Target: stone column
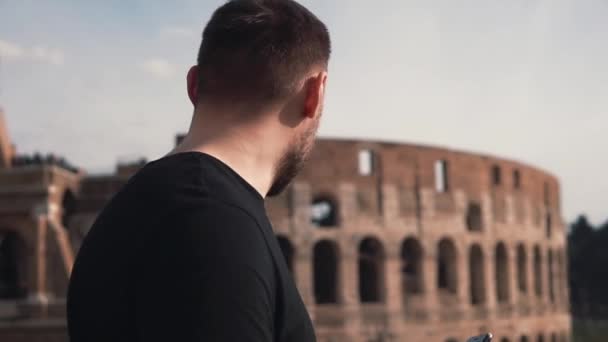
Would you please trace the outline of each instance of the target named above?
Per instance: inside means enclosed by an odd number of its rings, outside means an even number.
[[[387,257],[385,263],[385,269],[384,278],[386,295],[385,308],[388,315],[388,325],[391,332],[397,332],[397,336],[401,336],[401,330],[403,318],[403,306],[404,300],[401,283],[402,285],[401,259],[399,253],[399,246],[394,246],[392,243],[387,246]]]
[[[313,284],[314,280],[313,262],[311,246],[307,243],[296,248],[295,252],[293,265],[294,269],[293,271],[295,280],[299,291],[302,297],[303,301],[307,307],[311,315],[314,313],[315,302],[314,293],[314,288]]]
[[[438,323],[440,318],[439,315],[439,310],[441,310],[437,280],[438,279],[437,268],[438,258],[439,252],[437,248],[437,244],[433,242],[434,243],[424,245],[424,250],[427,251],[423,256],[422,264],[423,274],[423,284],[424,288],[423,291],[425,307],[428,317],[429,322]]]
[[[342,251],[341,257],[339,261],[341,276],[340,282],[341,288],[341,301],[344,312],[344,323],[345,331],[349,341],[358,341],[360,338],[360,329],[361,323],[359,293],[358,288],[359,284],[358,275],[358,259],[357,240],[354,238],[343,242],[340,247]]]
[[[21,310],[25,312],[28,316],[40,318],[47,316],[49,303],[46,274],[47,275],[46,263],[47,251],[47,238],[48,228],[46,215],[36,215],[33,221],[28,225],[27,229],[30,233],[27,238],[28,266],[28,293],[27,297],[21,304]]]
[[[456,244],[457,262],[456,261],[457,267],[458,289],[457,287],[458,301],[461,312],[469,312],[471,308],[470,280],[469,259],[469,253],[468,246],[464,246],[463,244],[458,243]]]
[[[484,258],[484,263],[483,265],[485,281],[485,306],[488,312],[488,318],[492,319],[496,316],[497,308],[498,310],[497,299],[497,285],[495,275],[497,264],[496,266],[495,259],[496,248],[492,245],[485,244],[482,245]]]
[[[507,245],[507,262],[508,282],[509,304],[512,309],[516,308],[519,298],[520,294],[519,289],[518,278],[517,247],[516,245],[512,246]]]

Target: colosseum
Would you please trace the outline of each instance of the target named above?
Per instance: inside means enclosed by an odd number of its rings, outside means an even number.
[[[567,282],[565,224],[561,217],[559,182],[555,177],[541,170],[510,160],[434,147],[371,141],[320,139],[307,167],[285,193],[268,201],[267,208],[286,259],[316,326],[319,341],[415,341],[454,342],[482,332],[491,331],[498,342],[569,341],[571,329]],[[118,165],[113,175],[89,175],[54,155],[21,155],[16,152],[0,119],[0,341],[67,341],[65,318],[65,294],[74,255],[97,214],[112,196],[146,161]]]

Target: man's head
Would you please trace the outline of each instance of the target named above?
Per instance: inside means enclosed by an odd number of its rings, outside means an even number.
[[[275,168],[274,180],[268,196],[279,194],[297,173],[312,148],[323,106],[324,92],[331,45],[327,28],[317,17],[293,0],[230,0],[216,11],[204,30],[196,67],[191,68],[188,78],[188,89],[190,98],[195,106],[210,106],[228,108],[234,106],[250,109],[250,113],[236,119],[246,121],[256,120],[256,113],[271,112],[279,113],[278,120],[288,133],[285,141],[276,142],[285,148]]]

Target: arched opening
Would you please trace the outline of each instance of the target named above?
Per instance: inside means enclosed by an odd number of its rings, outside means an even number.
[[[422,293],[424,289],[423,282],[423,250],[419,241],[413,238],[408,238],[403,242],[401,247],[402,275],[402,290],[404,294],[418,294]]]
[[[359,289],[360,301],[363,303],[369,303],[382,302],[384,299],[384,281],[384,250],[382,245],[376,238],[366,238],[359,244]]]
[[[521,342],[529,342],[529,341],[528,337],[524,335],[525,336],[521,336],[520,341]]]
[[[509,284],[509,272],[508,259],[506,247],[504,243],[501,242],[497,244],[495,252],[495,273],[496,291],[497,299],[499,303],[507,303],[510,297]]]
[[[554,270],[553,259],[553,251],[549,249],[548,251],[547,262],[547,276],[549,295],[550,300],[553,304],[555,301],[555,296],[554,279],[553,268]]]
[[[466,216],[466,223],[468,231],[483,231],[483,224],[482,209],[479,203],[472,202],[468,204]]]
[[[13,232],[0,232],[0,299],[17,299],[22,298],[26,295],[25,284],[23,283],[24,275],[23,265],[25,254],[25,247],[23,242],[17,234]]]
[[[556,333],[552,333],[550,338],[550,342],[558,342],[557,334]]]
[[[537,338],[537,342],[544,342],[544,336],[541,334],[543,333],[539,334]]]
[[[323,240],[315,244],[313,252],[314,274],[314,289],[315,299],[317,304],[333,304],[338,303],[338,248],[335,243],[327,240]]]
[[[292,244],[289,240],[289,239],[283,236],[278,236],[277,239],[283,255],[284,257],[289,270],[293,273],[293,266],[294,248]]]
[[[65,191],[62,201],[62,213],[61,222],[64,228],[67,229],[69,224],[69,220],[74,213],[76,208],[76,198],[72,192],[69,189]]]
[[[312,203],[311,210],[311,223],[315,226],[323,228],[336,228],[339,224],[339,218],[338,207],[336,201],[331,198],[326,196],[315,197]]]
[[[439,242],[438,247],[437,270],[437,283],[438,289],[442,290],[451,294],[456,294],[458,281],[457,272],[457,255],[455,246],[451,239],[444,238]]]
[[[470,291],[470,301],[472,305],[480,305],[484,303],[486,299],[485,286],[484,261],[483,253],[481,247],[475,243],[470,249],[469,256]]]
[[[517,247],[517,280],[519,292],[523,294],[527,293],[527,254],[525,248],[523,244],[519,244]]]
[[[444,342],[458,342],[458,340],[454,338],[449,338]]]
[[[534,280],[535,292],[537,296],[537,297],[541,297],[543,292],[542,289],[542,258],[539,246],[535,246],[534,249]]]
[[[509,339],[505,337],[504,337],[499,341],[504,342],[509,342]]]

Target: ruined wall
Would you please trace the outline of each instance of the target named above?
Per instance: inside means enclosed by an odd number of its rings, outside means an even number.
[[[495,332],[498,341],[536,340],[541,334],[545,341],[568,341],[570,334],[567,288],[565,226],[561,217],[559,181],[550,174],[514,161],[439,148],[368,141],[321,139],[306,167],[284,194],[267,201],[267,209],[304,300],[314,320],[320,341],[463,341],[467,336],[489,330]],[[65,286],[69,272],[66,263],[74,256],[66,252],[67,245],[75,252],[100,210],[138,167],[122,168],[114,175],[88,177],[54,167],[17,167],[0,172],[0,229],[18,231],[27,243],[24,280],[28,296],[0,304],[0,319],[20,317],[57,322],[64,322]],[[0,340],[46,330],[43,325],[28,330],[12,323],[0,325]],[[49,334],[62,337],[62,324],[58,323]],[[68,196],[75,197],[67,209]]]

